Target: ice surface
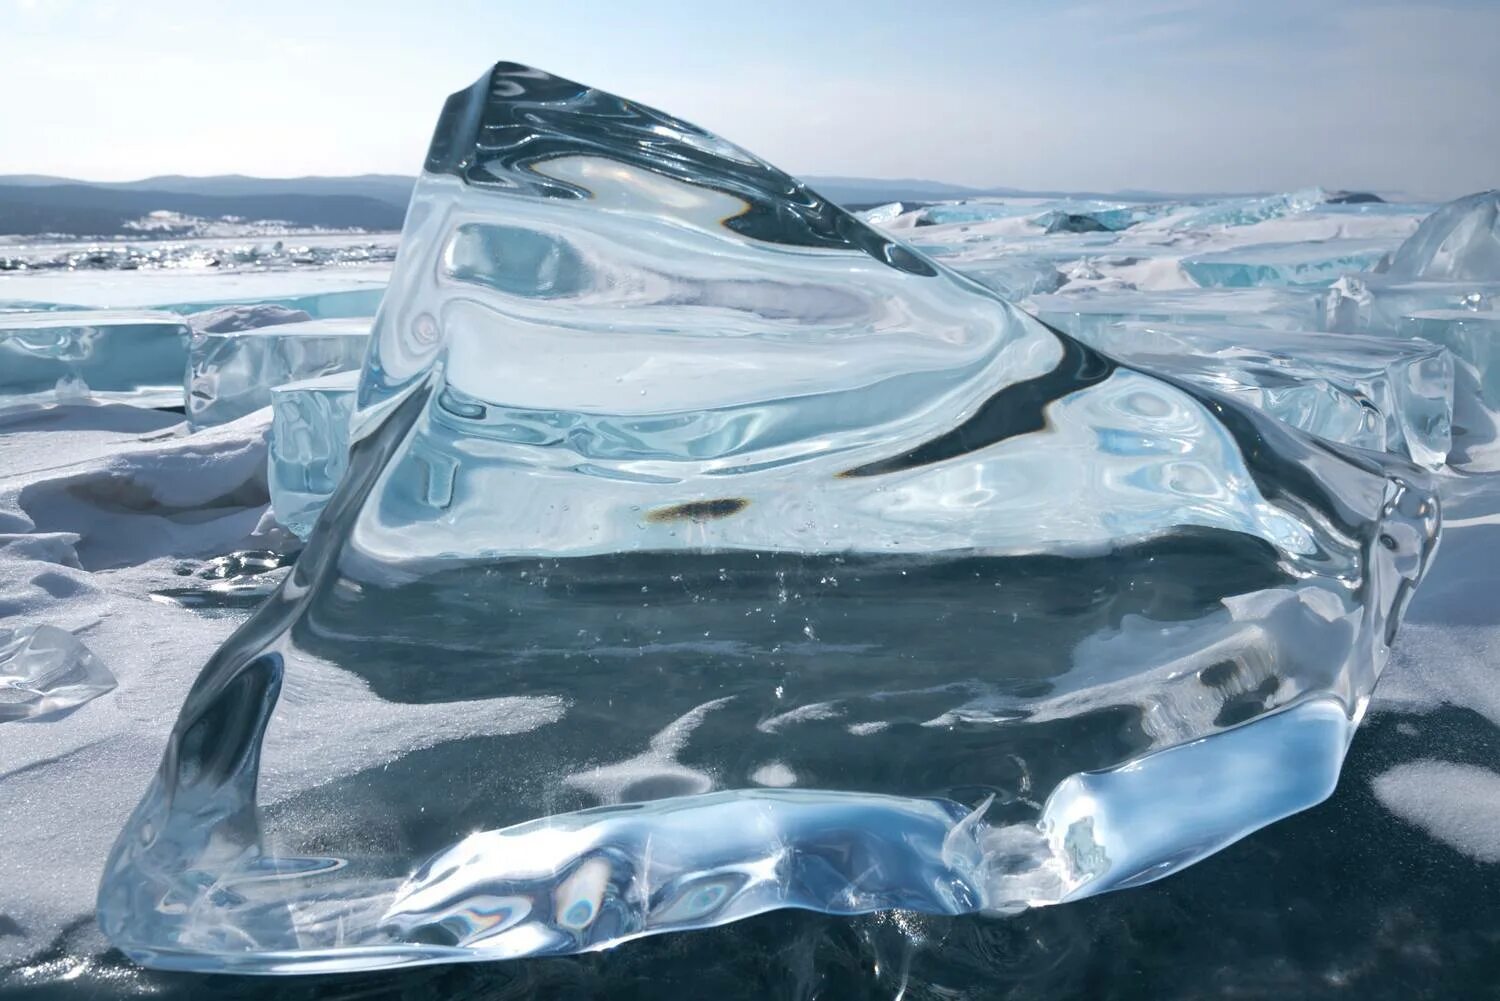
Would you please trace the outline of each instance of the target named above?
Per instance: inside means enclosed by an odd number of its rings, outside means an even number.
[[[15,629],[0,629],[0,723],[25,719],[43,719],[77,707],[116,688],[115,678],[84,644],[68,631],[47,625],[39,625]]]
[[[1500,311],[1435,310],[1419,312],[1401,319],[1397,332],[1400,336],[1420,339],[1444,346],[1456,359],[1454,425],[1455,467],[1474,471],[1494,471],[1500,468]]]
[[[1327,203],[1329,195],[1320,188],[1311,188],[1262,197],[1222,200],[1187,209],[1172,216],[1173,226],[1180,228],[1233,227],[1250,225],[1286,216],[1311,212]]]
[[[1392,242],[1381,240],[1332,240],[1324,242],[1307,242],[1252,245],[1187,257],[1182,262],[1182,266],[1197,284],[1204,287],[1240,287],[1306,285],[1327,285],[1346,272],[1367,270],[1384,258],[1393,248]]]
[[[47,399],[76,400],[93,397],[102,401],[129,402],[145,406],[163,405],[181,406],[181,376],[186,361],[189,330],[180,316],[162,312],[103,311],[0,312],[0,406],[12,405],[26,398],[36,403]]]
[[[1449,281],[1500,282],[1500,190],[1491,190],[1469,195],[1444,205],[1425,220],[1418,229],[1394,254],[1386,273],[1392,279],[1402,281]]]
[[[187,411],[190,423],[196,428],[224,423],[271,404],[271,390],[278,385],[359,368],[365,357],[372,320],[368,317],[273,324],[269,326],[213,332],[196,329],[192,335],[187,380]]]
[[[228,333],[253,329],[266,326],[309,321],[313,319],[311,315],[301,309],[292,309],[276,304],[257,303],[224,306],[187,315],[185,319],[194,331],[210,333]]]
[[[1295,427],[1331,441],[1403,455],[1428,468],[1439,468],[1447,459],[1454,400],[1454,361],[1445,348],[1419,340],[1403,340],[1324,332],[1282,332],[1246,327],[1125,322],[1112,327],[1092,328],[1081,337],[1086,343],[1115,357],[1160,372],[1179,375],[1265,411]]]
[[[891,202],[854,213],[859,218],[872,225],[886,225],[893,222],[908,210],[902,202]]]
[[[388,266],[361,267],[311,268],[280,271],[243,270],[220,273],[210,268],[188,270],[47,272],[0,275],[0,315],[8,310],[95,309],[155,309],[184,314],[235,304],[269,303],[304,311],[316,319],[369,316],[378,308],[390,270]]]
[[[1491,311],[1500,305],[1500,281],[1486,282],[1469,281],[1459,282],[1409,281],[1393,278],[1387,274],[1362,273],[1343,276],[1323,293],[1319,309],[1322,321],[1315,325],[1338,331],[1391,335],[1399,329],[1403,317],[1434,310]]]
[[[354,371],[277,386],[271,393],[273,416],[268,453],[268,480],[272,511],[280,523],[305,540],[347,467],[350,423],[353,415],[358,376]]]
[[[919,210],[915,222],[916,226],[940,225],[979,222],[1016,216],[1026,212],[1026,206],[997,202],[971,201],[932,204]]]
[[[1018,301],[1033,295],[1056,292],[1067,280],[1052,261],[1018,256],[1007,256],[995,260],[951,261],[952,267],[1009,300]]]
[[[1135,321],[1176,324],[1225,324],[1288,331],[1318,329],[1318,293],[1300,290],[1264,288],[1260,289],[1165,292],[1106,291],[1034,296],[1027,306],[1047,322],[1074,336],[1089,337],[1120,322]]]
[[[116,843],[99,892],[101,926],[133,958],[169,968],[294,972],[577,952],[791,905],[827,911],[1010,911],[1155,879],[1326,794],[1436,537],[1438,508],[1420,470],[1396,459],[1334,451],[1233,400],[1122,366],[1016,310],[987,289],[881,235],[741,149],[659,111],[504,62],[444,107],[361,378],[348,468],[286,582],[210,660],[181,710],[158,775]]]

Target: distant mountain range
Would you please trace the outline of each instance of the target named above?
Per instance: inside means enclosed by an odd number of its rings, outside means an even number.
[[[89,182],[37,175],[0,176],[0,234],[21,235],[57,234],[107,237],[141,233],[140,220],[156,211],[209,219],[276,220],[297,228],[399,230],[415,179],[391,175],[266,179],[233,175],[213,177],[163,176],[128,182]]]
[[[236,175],[206,177],[162,176],[127,182],[91,182],[40,175],[0,175],[0,234],[32,236],[46,234],[110,237],[142,234],[141,220],[155,211],[213,220],[229,217],[247,221],[280,221],[296,228],[395,230],[401,226],[415,178],[394,175],[370,174],[345,177],[259,178]],[[808,176],[808,185],[836,203],[858,207],[894,201],[926,202],[986,197],[1076,197],[1147,201],[1215,197],[1209,194],[1188,196],[1145,191],[1091,192],[1029,191],[1010,188],[981,189],[919,179],[883,179]]]

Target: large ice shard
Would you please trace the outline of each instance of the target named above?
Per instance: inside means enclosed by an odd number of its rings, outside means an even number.
[[[18,629],[0,629],[0,723],[24,719],[45,719],[73,709],[116,688],[116,679],[83,643],[67,630],[42,625]]]
[[[1080,338],[1092,347],[1155,372],[1179,376],[1265,411],[1299,429],[1338,443],[1401,455],[1434,470],[1445,463],[1450,448],[1454,397],[1454,359],[1445,348],[1418,338],[1398,339],[1323,332],[1283,332],[1225,325],[1124,322],[1108,327],[1090,327]]]
[[[277,386],[271,392],[273,418],[269,437],[267,476],[272,512],[278,522],[305,540],[347,468],[350,423],[353,416],[358,377],[356,372],[346,372]]]
[[[111,853],[98,898],[102,927],[127,954],[160,967],[292,972],[570,953],[788,906],[849,913],[891,908],[943,913],[1013,910],[1155,879],[1326,795],[1437,533],[1437,503],[1414,465],[1330,448],[1223,396],[1122,365],[1018,311],[981,286],[885,237],[742,149],[666,114],[526,67],[501,63],[443,109],[361,378],[349,466],[286,582],[207,664],[184,705],[157,776]]]
[[[186,390],[187,414],[195,429],[224,423],[271,404],[271,390],[278,385],[359,368],[365,357],[372,320],[368,318],[314,320],[230,330],[195,330],[191,340]]]
[[[1394,254],[1386,271],[1392,279],[1400,281],[1465,281],[1500,282],[1500,190],[1490,190],[1469,195],[1444,205],[1421,223],[1416,232],[1403,243]]]
[[[131,403],[146,406],[181,406],[181,378],[186,359],[189,330],[180,317],[164,312],[93,310],[83,311],[0,312],[0,406],[26,399],[93,397],[105,401]]]

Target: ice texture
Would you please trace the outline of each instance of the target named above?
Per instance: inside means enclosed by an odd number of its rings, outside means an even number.
[[[1033,295],[1056,292],[1068,280],[1050,260],[1025,257],[1017,255],[995,259],[949,262],[952,267],[1009,300],[1019,301]]]
[[[1398,248],[1385,272],[1391,279],[1402,281],[1461,281],[1500,282],[1500,190],[1490,190],[1469,195],[1444,205],[1423,221],[1415,233]]]
[[[1173,225],[1182,228],[1232,227],[1247,226],[1287,216],[1307,213],[1319,208],[1329,201],[1329,194],[1319,187],[1260,197],[1222,200],[1191,208],[1173,217]]]
[[[906,205],[898,201],[880,205],[854,213],[857,217],[870,224],[878,226],[890,224],[907,211]]]
[[[1120,364],[1026,315],[980,285],[880,234],[746,151],[662,112],[525,67],[502,62],[443,108],[360,381],[348,468],[285,583],[208,662],[184,705],[156,778],[117,841],[99,889],[100,924],[126,953],[153,966],[275,973],[571,953],[789,906],[829,911],[1006,912],[1153,880],[1326,795],[1438,531],[1437,503],[1420,469],[1397,459],[1333,449],[1225,396]]]
[[[1293,243],[1257,244],[1190,256],[1180,264],[1197,285],[1204,287],[1243,287],[1329,284],[1346,272],[1367,270],[1381,261],[1393,248],[1392,242],[1381,240],[1331,240]]]
[[[1034,296],[1028,302],[1028,308],[1046,322],[1074,336],[1085,337],[1121,322],[1136,321],[1176,324],[1224,324],[1287,331],[1319,329],[1319,293],[1293,289],[1259,288],[1171,292],[1106,291]]]
[[[1400,326],[1402,318],[1416,313],[1437,310],[1491,311],[1500,305],[1500,281],[1408,281],[1377,273],[1346,274],[1323,292],[1319,308],[1322,322],[1316,325],[1339,331],[1387,335],[1394,334]]]
[[[272,512],[279,523],[305,540],[347,467],[349,432],[358,380],[357,372],[345,372],[310,380],[299,381],[276,387],[271,391],[273,416],[268,449],[268,482]]]
[[[271,403],[271,389],[282,384],[359,368],[365,358],[372,321],[369,317],[285,323],[219,332],[195,329],[191,341],[186,400],[190,425],[197,428],[229,422]]]
[[[915,220],[915,226],[923,226],[981,222],[1011,217],[1021,214],[1026,210],[1022,207],[1001,202],[961,201],[949,203],[940,203],[921,208]]]
[[[42,720],[73,709],[116,688],[115,678],[84,644],[66,630],[44,624],[16,629],[0,629],[0,723],[28,719]]]
[[[1397,335],[1443,345],[1455,358],[1454,453],[1451,463],[1460,470],[1489,472],[1500,470],[1500,311],[1433,310],[1415,313],[1400,320]]]
[[[9,310],[147,309],[189,314],[229,305],[266,303],[304,311],[316,319],[370,316],[378,308],[389,273],[388,267],[365,267],[230,271],[223,274],[212,268],[175,270],[54,272],[9,274],[0,279],[0,315]]]
[[[274,325],[309,321],[314,318],[305,311],[269,303],[252,303],[223,306],[187,315],[186,320],[195,331],[209,333],[229,333]]]
[[[1088,330],[1080,339],[1103,352],[1161,373],[1178,375],[1245,402],[1313,435],[1344,444],[1402,455],[1427,468],[1441,468],[1449,453],[1454,402],[1454,359],[1443,347],[1418,339],[1396,339],[1323,332],[1285,332],[1221,325],[1181,325],[1129,322]]]
[[[102,401],[138,403],[144,405],[181,405],[181,374],[186,361],[189,330],[180,317],[165,312],[100,310],[80,311],[0,312],[0,407],[28,399],[96,397]]]

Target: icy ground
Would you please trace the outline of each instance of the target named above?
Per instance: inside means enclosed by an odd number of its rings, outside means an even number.
[[[1500,921],[1482,881],[1500,879],[1500,683],[1500,606],[1492,589],[1500,547],[1500,478],[1442,473],[1446,526],[1437,560],[1410,611],[1339,793],[1331,803],[1162,885],[1017,920],[1005,930],[897,915],[852,923],[846,934],[822,918],[776,915],[618,958],[551,961],[502,972],[414,973],[401,982],[364,977],[290,989],[380,997],[399,989],[523,996],[541,987],[562,992],[677,980],[686,964],[706,963],[716,991],[815,992],[829,961],[849,985],[892,996],[902,987],[1013,983],[1022,995],[1104,996],[1068,970],[1090,970],[1106,984],[1116,974],[1100,956],[1126,947],[1088,923],[1113,921],[1149,953],[1163,936],[1198,942],[1195,913],[1243,923],[1208,887],[1263,914],[1288,893],[1306,910],[1355,908],[1346,892],[1374,916],[1358,941],[1319,941],[1317,920],[1289,909],[1281,932],[1239,927],[1237,941],[1256,962],[1253,973],[1218,971],[1227,994],[1298,984],[1312,997],[1364,982],[1371,997],[1440,970],[1492,968]],[[0,725],[0,996],[247,995],[279,984],[150,975],[113,955],[92,921],[94,895],[105,855],[158,763],[165,737],[199,668],[280,574],[214,562],[247,550],[292,555],[301,544],[269,516],[266,473],[269,409],[189,435],[180,414],[82,401],[0,412],[0,629],[47,625],[71,631],[114,674],[118,687],[64,715]],[[1322,205],[1256,219],[1253,205],[1227,222],[1198,206],[1151,207],[1129,230],[1045,232],[1039,217],[1109,211],[1097,205],[953,206],[954,222],[923,208],[887,213],[880,222],[964,270],[1001,272],[1015,298],[1096,290],[1153,293],[1194,289],[1193,262],[1217,262],[1213,283],[1319,288],[1372,249],[1396,249],[1432,206]],[[316,262],[279,271],[67,272],[0,276],[0,300],[106,307],[300,300],[349,285],[334,267]],[[358,744],[320,745],[315,713],[298,715],[306,768],[276,778],[286,796],[439,742],[515,724],[515,716],[435,716],[428,728],[395,727],[380,698],[333,671],[307,698],[323,713],[360,724]],[[1474,938],[1454,938],[1456,955],[1422,921],[1468,909]],[[1147,958],[1127,982],[1174,996]],[[1288,873],[1314,872],[1300,888],[1267,889]],[[1346,884],[1361,879],[1392,894],[1384,900]],[[1348,881],[1320,882],[1321,856]],[[1401,889],[1395,873],[1426,882],[1421,889]],[[382,273],[370,268],[359,281],[377,286]],[[1242,283],[1224,264],[1245,263]],[[1378,870],[1365,878],[1349,859]]]

